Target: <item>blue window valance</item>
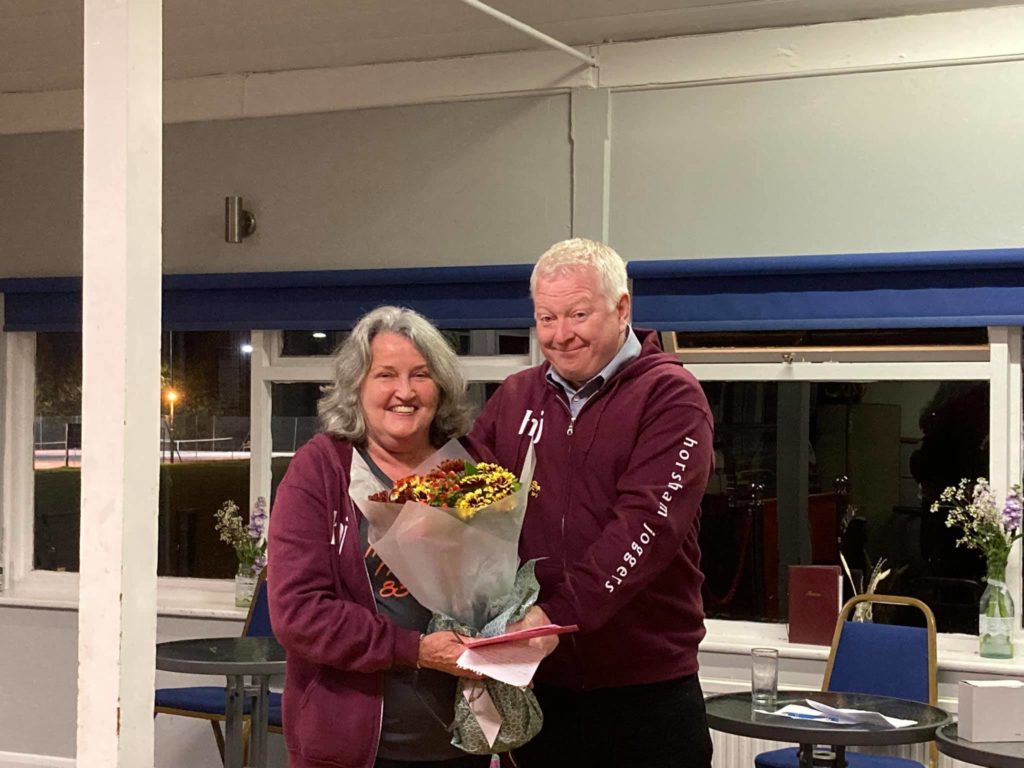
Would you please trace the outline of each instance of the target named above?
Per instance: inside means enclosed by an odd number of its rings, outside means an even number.
[[[627,269],[632,280],[634,321],[638,326],[667,330],[711,331],[923,327],[982,327],[990,325],[1024,325],[1024,249],[678,260],[633,262]],[[387,303],[413,307],[443,328],[523,328],[533,324],[528,286],[531,264],[519,265],[164,276],[163,325],[168,330],[345,329],[372,307]],[[81,326],[81,280],[77,278],[0,279],[0,290],[5,296],[5,331],[79,331]]]
[[[941,327],[981,327],[993,325],[1024,325],[1024,249],[991,250],[682,260],[635,262],[628,267],[633,284],[634,322],[639,326],[667,330],[722,331],[810,329]]]
[[[442,328],[521,328],[533,325],[528,283],[531,265],[500,266],[191,275],[166,275],[163,280],[163,327],[168,330],[321,329],[349,329],[361,315],[380,304],[397,304],[414,308]],[[77,331],[81,330],[81,278],[0,279],[0,290],[5,296],[5,331]]]

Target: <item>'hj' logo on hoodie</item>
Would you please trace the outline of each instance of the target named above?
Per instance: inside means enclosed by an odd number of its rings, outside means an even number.
[[[540,441],[543,429],[543,419],[544,413],[543,409],[534,419],[532,409],[527,409],[518,432],[519,436],[525,434],[529,436],[533,444],[537,444]]]

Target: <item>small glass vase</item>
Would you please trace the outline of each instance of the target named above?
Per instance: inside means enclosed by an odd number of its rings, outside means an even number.
[[[979,649],[981,658],[1013,658],[1013,648],[1012,637],[1015,611],[1015,607],[1005,581],[1006,561],[990,560],[988,564],[987,585],[981,597],[979,607]]]
[[[234,599],[236,607],[248,608],[252,601],[255,591],[257,580],[257,576],[253,574],[251,568],[240,568],[238,573],[234,576]]]

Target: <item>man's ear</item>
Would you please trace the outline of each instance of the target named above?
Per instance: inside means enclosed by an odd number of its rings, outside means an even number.
[[[624,293],[620,297],[616,305],[616,310],[620,325],[624,329],[629,322],[631,305],[631,300],[628,293]]]

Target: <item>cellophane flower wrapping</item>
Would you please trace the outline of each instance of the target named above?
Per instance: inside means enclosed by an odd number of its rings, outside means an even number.
[[[455,511],[417,502],[393,503],[368,500],[381,487],[365,467],[353,466],[350,495],[369,522],[369,544],[420,604],[435,613],[429,631],[452,629],[469,636],[492,636],[504,633],[507,624],[520,620],[536,600],[539,590],[531,561],[519,569],[518,544],[532,482],[534,459],[532,447],[525,461],[517,492],[480,509],[468,520],[461,519]],[[488,754],[516,748],[536,735],[543,722],[534,693],[494,680],[476,681],[460,678],[457,690],[452,744],[471,754]],[[412,472],[423,476],[448,459],[473,460],[458,441],[451,440]],[[477,710],[492,703],[503,722],[494,743],[489,743],[477,722]]]
[[[502,611],[511,595],[519,564],[518,544],[533,474],[533,455],[531,450],[520,478],[521,488],[515,493],[481,509],[468,521],[461,520],[453,511],[416,502],[401,504],[369,501],[367,497],[378,489],[372,486],[366,494],[366,484],[353,474],[353,488],[350,493],[369,523],[369,544],[421,605],[478,631]],[[413,474],[426,474],[448,459],[473,460],[458,441],[451,440],[417,468]]]

